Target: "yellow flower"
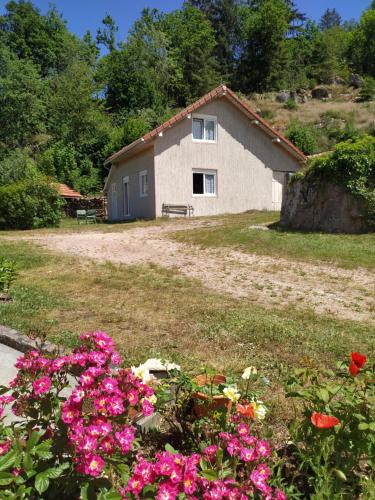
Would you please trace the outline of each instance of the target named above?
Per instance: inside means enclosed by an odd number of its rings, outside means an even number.
[[[266,416],[267,410],[266,406],[264,405],[262,401],[253,401],[252,404],[254,412],[254,417],[258,420],[264,420],[265,416]]]
[[[157,399],[156,395],[153,394],[152,396],[145,398],[146,399],[152,404],[153,404],[153,405],[157,403]]]
[[[256,375],[257,374],[257,370],[256,367],[252,366],[250,366],[245,369],[242,375],[242,379],[247,380],[249,380],[252,375]]]
[[[226,397],[233,402],[237,402],[240,398],[240,393],[238,392],[237,387],[236,385],[233,386],[224,388],[223,392]]]

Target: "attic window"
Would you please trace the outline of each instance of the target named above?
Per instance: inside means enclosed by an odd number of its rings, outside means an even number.
[[[192,131],[193,141],[204,142],[208,142],[215,143],[217,134],[217,121],[216,117],[200,115],[194,115],[192,122]]]

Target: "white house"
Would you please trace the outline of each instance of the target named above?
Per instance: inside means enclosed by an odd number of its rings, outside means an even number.
[[[105,165],[111,166],[104,190],[108,197],[109,220],[124,220],[130,218],[154,218],[162,215],[163,205],[172,210],[175,205],[190,206],[196,216],[243,212],[250,209],[265,210],[280,210],[284,186],[290,174],[299,169],[306,159],[303,153],[275,130],[232,91],[225,86],[221,85],[158,127],[106,159]]]

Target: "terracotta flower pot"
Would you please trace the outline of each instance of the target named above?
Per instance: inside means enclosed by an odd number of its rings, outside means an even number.
[[[228,398],[223,395],[215,395],[212,397],[202,392],[198,391],[192,394],[194,402],[193,410],[196,417],[202,417],[219,410],[226,409],[227,411],[231,411],[232,403]],[[200,387],[211,385],[217,385],[224,384],[227,378],[223,375],[217,374],[211,377],[206,374],[201,374],[194,379],[195,383]]]

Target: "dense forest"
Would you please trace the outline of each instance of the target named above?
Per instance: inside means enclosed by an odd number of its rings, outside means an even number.
[[[87,32],[82,39],[70,32],[61,14],[53,6],[44,16],[30,1],[9,1],[0,17],[0,185],[7,185],[35,175],[46,175],[74,187],[83,193],[94,193],[100,190],[107,173],[102,162],[110,153],[135,139],[223,81],[241,95],[285,89],[311,88],[321,83],[349,82],[351,72],[363,76],[370,98],[375,92],[375,0],[357,21],[343,21],[335,9],[324,12],[318,24],[297,9],[293,0],[186,0],[181,8],[170,13],[147,9],[133,25],[125,41],[117,41],[117,23],[107,15],[96,33]]]

